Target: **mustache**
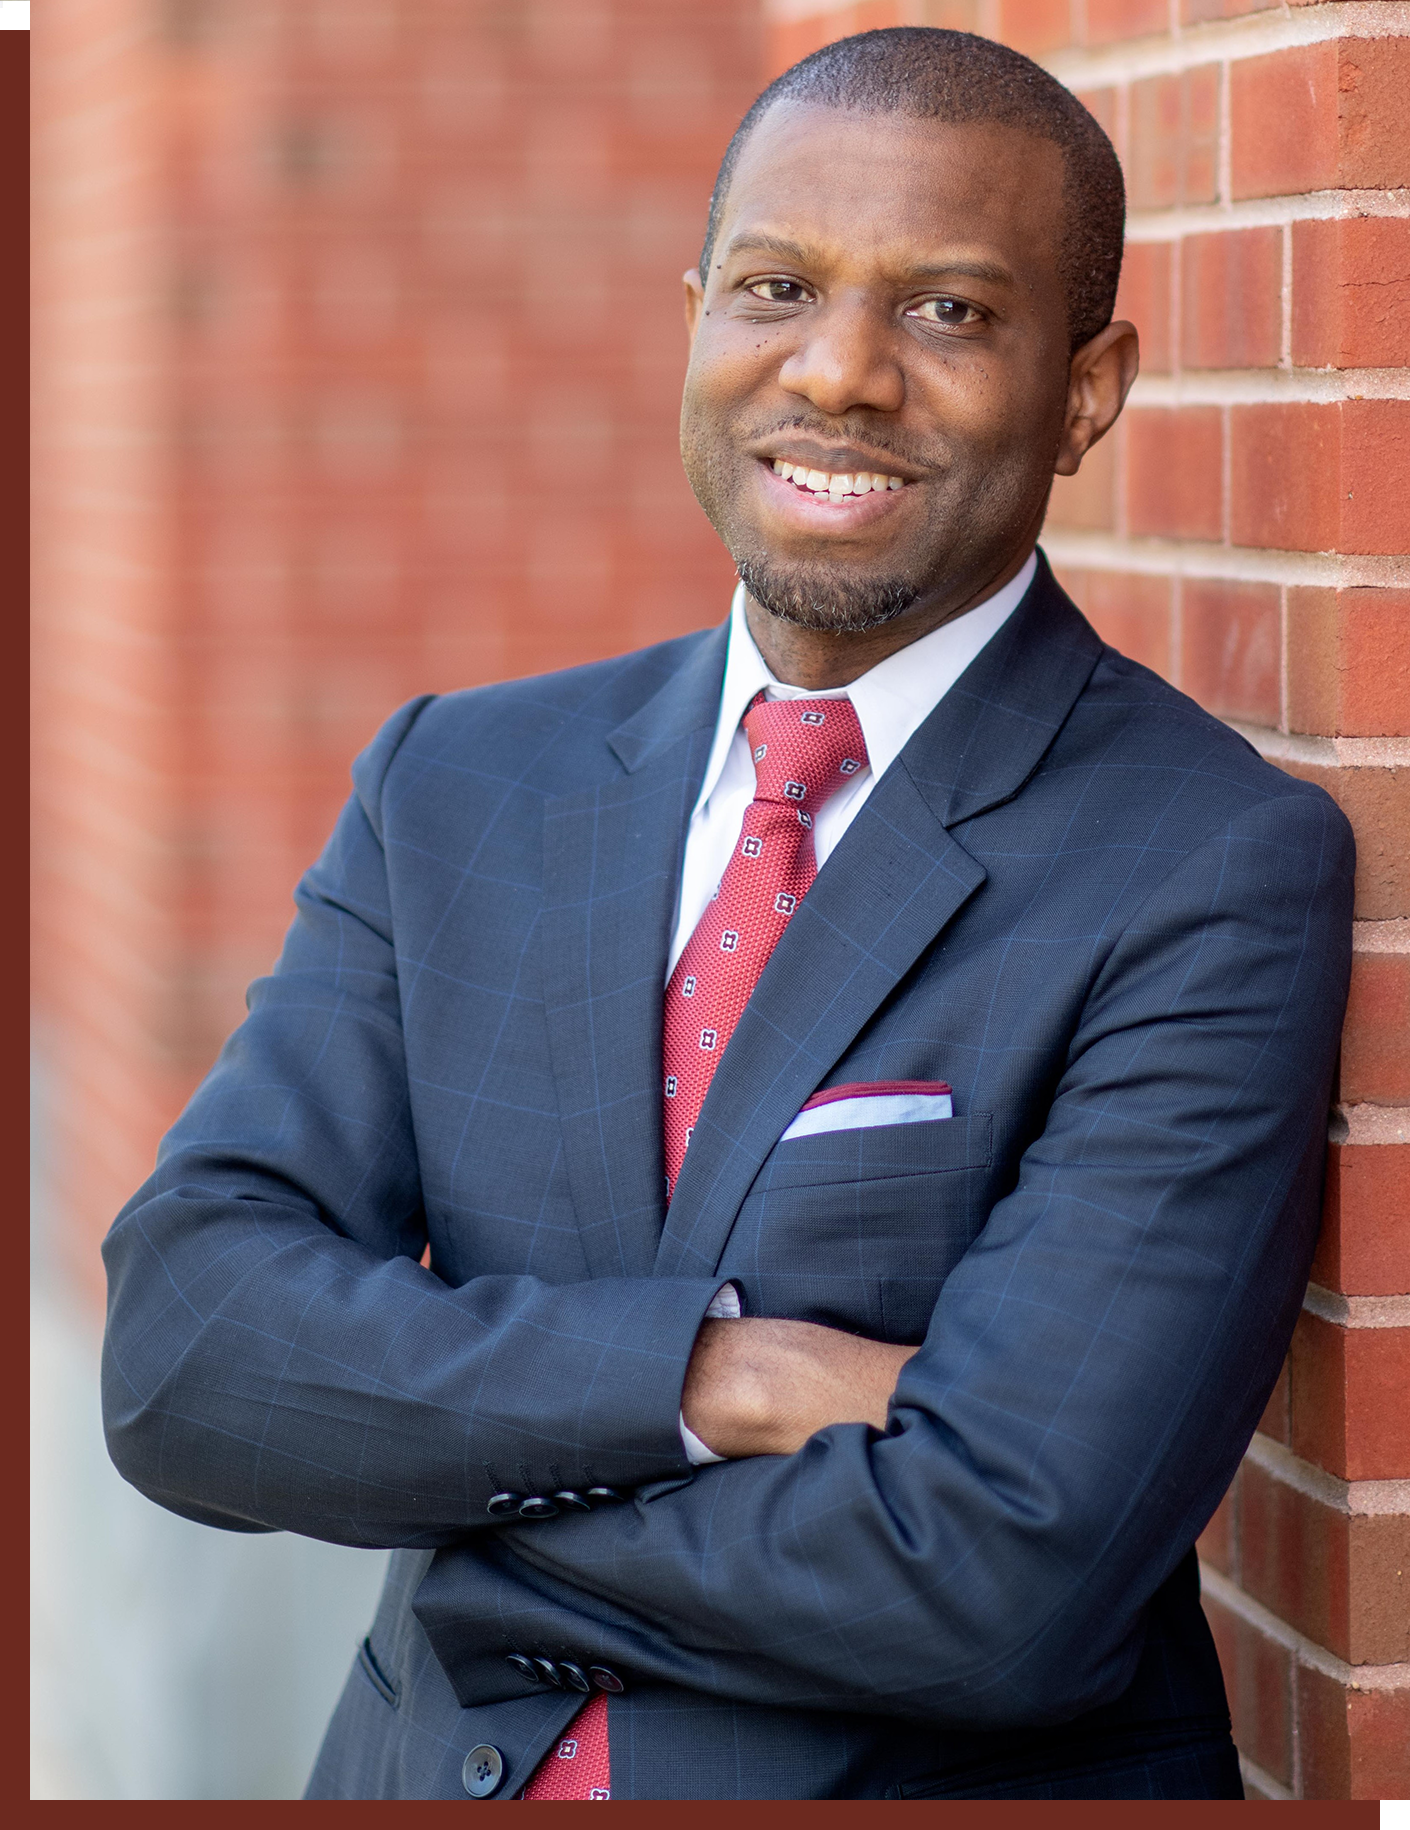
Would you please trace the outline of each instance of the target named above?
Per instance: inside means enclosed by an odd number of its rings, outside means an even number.
[[[925,452],[908,440],[896,437],[894,428],[882,425],[864,414],[847,414],[834,418],[814,413],[799,411],[754,428],[744,435],[743,443],[755,443],[792,433],[832,443],[855,443],[875,452],[894,457],[902,465],[924,470],[934,467],[935,453]]]

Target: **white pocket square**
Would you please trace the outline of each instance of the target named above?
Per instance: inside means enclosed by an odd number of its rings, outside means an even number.
[[[828,1088],[812,1096],[783,1133],[780,1142],[829,1132],[946,1119],[953,1117],[952,1090],[947,1083],[916,1081],[853,1083]]]

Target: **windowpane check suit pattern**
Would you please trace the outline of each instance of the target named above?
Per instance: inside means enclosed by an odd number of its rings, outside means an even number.
[[[508,1654],[611,1667],[626,1687],[609,1698],[613,1798],[841,1798],[1058,1793],[1122,1750],[1128,1797],[1158,1791],[1170,1737],[1222,1732],[1227,1713],[1191,1554],[1255,1427],[1297,1318],[1315,1238],[1329,1091],[1349,972],[1352,845],[1342,814],[1156,677],[1103,645],[1041,564],[1031,591],[878,781],[782,933],[711,1079],[669,1206],[664,1192],[662,1006],[682,845],[712,743],[726,654],[721,630],[555,676],[412,703],[356,764],[354,798],[305,881],[283,956],[105,1243],[111,1291],[103,1391],[110,1448],[126,1477],[173,1511],[233,1530],[283,1529],[396,1551],[383,1600],[324,1743],[310,1797],[463,1798],[461,1763],[481,1743],[500,1750],[509,1799],[563,1735],[578,1699],[534,1684]],[[677,1427],[682,1381],[701,1316],[727,1278],[750,1313],[824,1322],[913,1346],[884,1430],[835,1425],[795,1454],[690,1468]],[[807,1098],[828,1086],[915,1080],[952,1086],[954,1118],[780,1140]],[[630,1492],[629,1504],[531,1523],[488,1516],[490,1496],[602,1484]]]

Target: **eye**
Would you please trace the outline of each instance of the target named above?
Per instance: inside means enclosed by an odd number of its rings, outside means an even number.
[[[976,308],[964,301],[953,297],[943,296],[925,300],[908,310],[907,315],[950,328],[982,321],[982,315]]]
[[[793,304],[806,302],[810,296],[806,288],[795,280],[771,278],[751,282],[745,290],[757,298],[770,303]]]

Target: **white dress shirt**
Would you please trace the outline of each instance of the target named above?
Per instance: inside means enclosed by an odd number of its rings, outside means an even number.
[[[833,795],[816,816],[813,835],[817,867],[821,869],[879,779],[927,717],[1016,608],[1036,574],[1036,556],[1032,554],[1015,578],[979,605],[891,655],[846,686],[813,692],[776,680],[759,652],[745,618],[743,585],[737,587],[732,605],[728,654],[713,745],[687,834],[674,931],[666,972],[667,980],[719,883],[739,837],[746,808],[755,796],[755,774],[750,747],[740,720],[761,688],[767,700],[846,697],[851,700],[866,742],[869,764]]]
[[[1037,572],[1033,553],[1018,574],[984,602],[893,654],[844,687],[812,692],[776,680],[759,652],[744,613],[744,586],[738,586],[732,604],[727,660],[713,745],[687,833],[666,981],[717,888],[740,835],[745,811],[755,794],[755,772],[750,747],[740,720],[761,688],[767,700],[847,697],[853,705],[867,745],[868,765],[833,795],[816,816],[812,836],[820,871],[877,782],[922,723],[1014,611]],[[740,1315],[738,1292],[727,1283],[711,1304],[707,1316],[732,1320]],[[722,1460],[686,1427],[682,1416],[680,1430],[688,1458],[695,1465]]]

